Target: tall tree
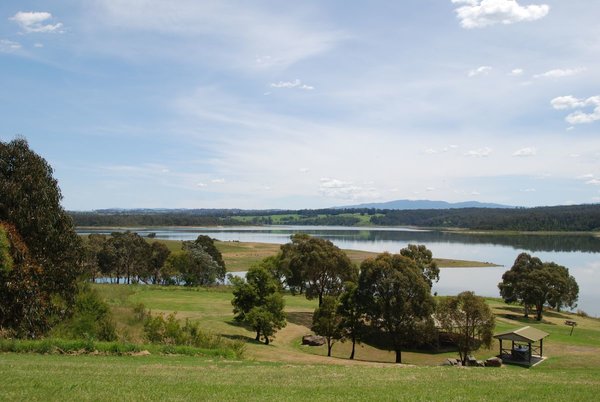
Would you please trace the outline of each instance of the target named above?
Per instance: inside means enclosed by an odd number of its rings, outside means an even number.
[[[435,316],[442,330],[452,335],[458,347],[458,351],[463,365],[466,365],[467,359],[470,353],[478,349],[483,345],[489,348],[491,345],[495,322],[495,318],[490,308],[482,297],[476,296],[473,292],[468,291],[460,293],[457,297],[449,297],[442,299],[436,310]]]
[[[149,267],[149,270],[148,274],[153,284],[158,284],[164,278],[161,278],[161,273],[166,262],[168,258],[171,253],[168,247],[163,243],[156,241],[151,244]]]
[[[415,344],[422,335],[419,330],[425,321],[431,321],[431,315],[434,309],[434,301],[431,295],[431,290],[422,273],[413,260],[398,254],[383,253],[374,258],[368,259],[362,262],[358,285],[361,303],[365,309],[367,320],[371,325],[387,334],[393,349],[396,354],[396,363],[401,363],[401,355],[403,348],[408,345]]]
[[[440,270],[433,258],[432,253],[425,245],[421,245],[409,244],[407,247],[400,250],[400,254],[413,260],[417,266],[422,270],[424,276],[431,287],[434,282],[438,282]]]
[[[354,359],[355,355],[355,347],[357,342],[360,342],[365,331],[365,325],[363,317],[363,314],[359,298],[358,285],[353,282],[347,282],[344,287],[344,290],[339,298],[338,313],[341,319],[339,325],[342,335],[342,342],[348,338],[352,343],[351,353],[349,359]]]
[[[233,286],[233,297],[232,301],[234,316],[234,320],[247,324],[256,331],[256,335],[255,340],[259,341],[262,335],[265,340],[265,344],[269,344],[269,337],[273,335],[277,330],[285,326],[284,302],[279,290],[278,284],[269,271],[262,266],[257,265],[250,268],[245,279],[237,277],[231,278]]]
[[[342,339],[343,335],[341,325],[341,317],[338,312],[339,301],[334,296],[324,296],[322,305],[317,308],[314,312],[312,322],[312,330],[318,335],[323,336],[326,340],[328,352],[327,356],[330,357],[333,344]]]
[[[221,253],[217,248],[214,243],[214,239],[213,239],[208,236],[204,235],[199,235],[194,243],[202,248],[205,252],[209,254],[212,258],[221,268],[224,277],[226,270],[226,266]]]
[[[90,234],[82,239],[83,251],[83,258],[82,260],[83,270],[86,276],[93,281],[94,281],[101,271],[100,267],[99,256],[107,240],[106,235],[100,234]]]
[[[325,295],[336,296],[340,294],[346,281],[356,281],[358,273],[356,268],[345,253],[328,240],[312,237],[302,234],[292,235],[292,242],[281,247],[282,257],[288,267],[289,277],[287,281],[288,285],[305,288],[307,299],[318,298],[320,307]]]
[[[26,139],[19,138],[7,143],[0,141],[0,220],[13,225],[22,238],[30,254],[32,263],[40,268],[37,284],[39,293],[49,295],[50,303],[48,313],[59,319],[71,313],[77,291],[77,281],[82,272],[81,263],[82,253],[80,240],[76,233],[71,219],[59,204],[62,198],[57,182],[53,177],[53,170],[46,161],[30,149]]]
[[[544,305],[548,304],[559,308],[563,306],[574,307],[578,297],[578,284],[570,274],[568,269],[552,262],[542,262],[541,260],[526,253],[521,253],[517,258],[511,269],[505,272],[502,277],[502,281],[499,285],[500,293],[506,303],[520,302],[525,308],[525,317],[528,317],[528,312],[531,307],[535,308],[537,320],[541,320]]]

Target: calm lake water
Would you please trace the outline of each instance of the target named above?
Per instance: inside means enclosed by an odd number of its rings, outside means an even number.
[[[499,297],[497,285],[505,271],[510,268],[519,253],[526,252],[536,256],[545,261],[553,261],[568,268],[579,284],[580,292],[578,307],[592,315],[600,316],[600,242],[600,237],[577,235],[507,235],[465,234],[398,228],[365,228],[298,226],[265,226],[263,227],[187,228],[147,228],[131,229],[144,236],[151,232],[156,233],[156,238],[174,240],[194,240],[200,233],[222,241],[259,242],[281,244],[289,242],[290,236],[295,233],[305,233],[330,240],[340,248],[381,252],[385,251],[396,252],[410,243],[424,244],[432,251],[434,256],[440,258],[471,260],[495,263],[504,266],[497,268],[450,268],[441,270],[440,280],[432,289],[442,295],[453,295],[465,290],[475,291],[478,295]],[[95,233],[109,233],[115,230],[79,230],[80,234]]]

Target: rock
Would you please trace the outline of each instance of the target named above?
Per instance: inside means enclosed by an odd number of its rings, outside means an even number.
[[[302,345],[315,346],[321,346],[325,344],[326,342],[325,338],[321,336],[315,335],[304,335],[302,339]]]
[[[485,367],[501,367],[502,365],[502,359],[501,359],[497,357],[494,357],[487,359],[484,364],[485,364]]]
[[[460,362],[456,359],[452,358],[448,358],[446,362],[447,364],[453,366],[455,366]]]

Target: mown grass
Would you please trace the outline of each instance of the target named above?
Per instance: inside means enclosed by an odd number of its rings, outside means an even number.
[[[542,369],[526,370],[510,368],[492,369],[460,369],[444,367],[397,367],[389,365],[375,367],[277,363],[246,361],[230,361],[178,356],[111,357],[107,356],[54,356],[6,354],[0,357],[0,391],[4,400],[233,400],[255,401],[276,400],[321,400],[334,401],[363,400],[450,400],[483,400],[487,401],[524,400],[548,401],[565,400],[595,400],[600,384],[600,369],[572,370],[558,370]]]

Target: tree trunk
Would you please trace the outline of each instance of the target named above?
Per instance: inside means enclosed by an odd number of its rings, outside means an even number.
[[[331,357],[331,353],[332,345],[331,341],[329,337],[325,338],[327,339],[328,355],[326,356]]]
[[[260,330],[257,330],[257,335],[256,333],[255,341],[260,341]]]
[[[269,337],[267,336],[265,336],[265,345],[269,345]]]
[[[536,319],[537,321],[541,321],[542,317],[543,305],[537,305],[536,308]]]
[[[319,307],[323,306],[322,305],[323,300],[323,296],[322,292],[319,292]]]
[[[524,318],[528,318],[529,316],[529,305],[525,304],[524,307]]]
[[[351,354],[349,358],[351,360],[353,360],[355,355],[355,345],[356,341],[355,336],[352,336],[352,347]]]
[[[401,351],[400,349],[396,349],[395,352],[396,356],[395,361],[395,363],[400,364],[401,362]]]

